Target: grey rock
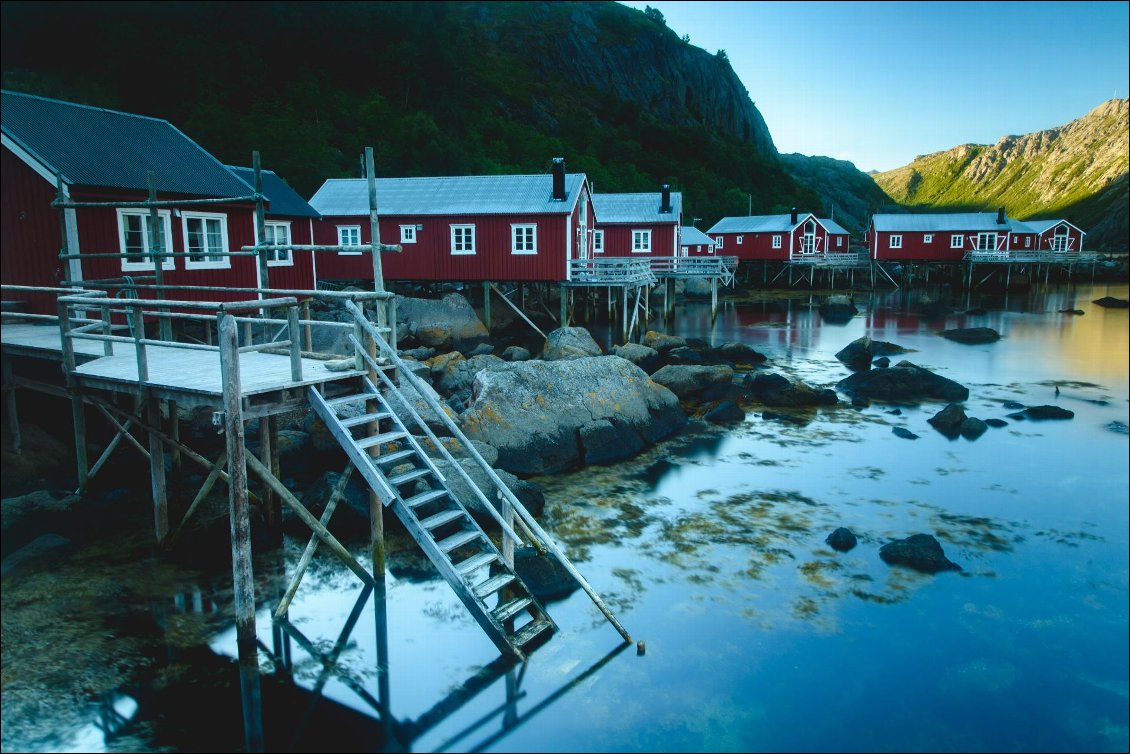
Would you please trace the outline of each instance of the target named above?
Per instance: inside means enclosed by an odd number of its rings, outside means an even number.
[[[990,427],[996,428],[1000,428],[1008,426],[1008,422],[1004,420],[996,418],[991,418],[984,421]]]
[[[721,383],[726,384],[732,381],[733,370],[726,366],[672,365],[667,365],[654,373],[651,378],[657,383],[667,388],[682,400],[692,398],[699,395],[713,385]]]
[[[501,358],[506,361],[525,361],[531,358],[530,352],[525,348],[518,346],[508,346],[503,352]]]
[[[836,353],[835,357],[851,370],[866,370],[870,368],[873,355],[872,341],[870,337],[864,336],[853,341]]]
[[[58,557],[61,552],[71,548],[73,544],[69,539],[52,533],[48,533],[39,536],[11,553],[6,553],[0,564],[0,575],[6,576],[28,562],[49,556],[53,558]]]
[[[925,534],[916,534],[904,539],[889,542],[880,548],[880,557],[888,564],[906,566],[924,573],[931,574],[949,570],[962,571],[961,567],[946,558],[942,547],[935,537]]]
[[[762,364],[766,361],[767,357],[744,343],[727,342],[715,349],[713,353],[716,357],[732,363],[740,367],[750,367]]]
[[[450,293],[438,300],[397,296],[397,321],[408,325],[414,338],[423,345],[441,350],[456,349],[467,352],[490,337],[487,329],[466,299],[458,293]]]
[[[852,398],[860,397],[882,400],[933,399],[952,401],[967,400],[969,393],[968,389],[958,383],[907,361],[901,361],[894,367],[883,369],[874,369],[853,374],[837,383],[837,389]]]
[[[858,541],[856,535],[849,529],[844,527],[840,527],[835,530],[826,538],[825,542],[834,549],[841,552],[849,551],[855,547]]]
[[[410,358],[422,362],[436,355],[436,350],[431,347],[422,346],[416,348],[405,350],[400,352],[400,356]]]
[[[920,436],[905,428],[897,426],[892,428],[892,433],[898,437],[905,439],[911,439],[909,440],[919,439]]]
[[[454,468],[454,464],[444,459],[436,460],[436,467],[444,476],[448,487],[456,498],[477,518],[484,521],[493,521],[493,518],[465,478]],[[534,517],[541,515],[545,504],[544,496],[536,485],[519,480],[515,475],[502,469],[492,469],[504,484]],[[482,467],[474,461],[468,458],[457,459],[460,467],[497,510],[498,506],[497,487]]]
[[[1091,302],[1097,305],[1106,308],[1130,308],[1130,301],[1107,296]]]
[[[877,368],[885,368],[889,367],[890,363],[890,359],[885,356],[874,359],[873,366]]]
[[[742,421],[745,417],[745,412],[735,402],[728,400],[724,400],[703,415],[703,419],[708,422],[715,424],[727,424]]]
[[[1052,419],[1061,420],[1072,419],[1076,415],[1072,411],[1053,405],[1028,406],[1022,413],[1026,415],[1029,419],[1040,420]]]
[[[992,328],[982,327],[976,328],[961,328],[945,330],[939,333],[944,338],[957,342],[967,344],[982,344],[994,342],[1000,339],[1000,334]]]
[[[468,357],[480,356],[481,355],[489,355],[493,353],[496,347],[487,342],[481,342],[467,353]]]
[[[967,439],[974,440],[978,438],[987,431],[988,425],[986,422],[974,417],[970,417],[961,423],[959,430],[960,434]]]
[[[705,363],[702,354],[698,351],[688,346],[681,346],[668,349],[664,354],[663,358],[668,364],[683,365],[699,365]]]
[[[830,322],[836,323],[847,322],[858,313],[858,310],[849,296],[837,295],[827,297],[819,306],[819,312],[824,319]]]
[[[578,430],[578,446],[582,454],[581,463],[588,465],[608,464],[636,454],[647,446],[642,437],[630,426],[614,422],[608,419],[602,419],[585,424]]]
[[[959,403],[952,403],[927,420],[937,430],[948,437],[953,438],[959,436],[961,425],[968,419],[962,407]]]
[[[661,355],[672,348],[686,346],[686,342],[684,338],[677,336],[660,333],[656,331],[647,331],[642,340],[642,344],[659,352]]]
[[[611,349],[611,354],[626,359],[650,374],[660,368],[661,364],[659,353],[655,349],[641,344],[628,343],[623,345],[616,346]]]
[[[580,327],[563,327],[552,331],[548,334],[546,343],[540,356],[542,360],[551,361],[589,357],[602,355],[601,349],[587,329]]]

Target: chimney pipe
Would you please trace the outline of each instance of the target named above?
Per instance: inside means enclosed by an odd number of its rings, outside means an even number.
[[[791,210],[791,225],[796,225],[798,218],[798,210],[794,206]]]
[[[660,213],[672,213],[670,184],[663,184],[661,188],[661,202]]]
[[[563,157],[555,157],[552,163],[552,199],[555,201],[565,201],[565,169]]]
[[[1005,224],[1005,208],[1003,207],[998,208],[997,220],[997,224],[1001,225]]]

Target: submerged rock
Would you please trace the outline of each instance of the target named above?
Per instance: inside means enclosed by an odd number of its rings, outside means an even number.
[[[962,406],[956,403],[952,403],[927,420],[937,430],[948,437],[953,438],[957,437],[963,423],[968,419]]]
[[[978,438],[987,431],[988,425],[986,422],[974,417],[970,417],[960,424],[959,430],[960,434],[967,439],[974,440]]]
[[[543,602],[563,599],[578,589],[579,585],[552,553],[541,554],[533,547],[515,548],[514,557],[514,567],[516,572],[537,599]]]
[[[908,361],[901,361],[894,367],[883,369],[875,369],[851,375],[837,383],[837,389],[853,398],[867,398],[883,400],[902,400],[926,398],[951,401],[961,401],[968,398],[969,392],[967,388],[954,381],[931,372]]]
[[[844,527],[840,527],[835,530],[826,538],[825,542],[834,549],[841,552],[849,551],[855,547],[858,541],[856,536],[851,530]]]
[[[984,421],[990,427],[996,428],[1000,428],[1008,426],[1008,422],[1002,419],[995,418],[991,418]]]
[[[892,433],[901,438],[906,439],[919,439],[919,436],[906,428],[897,426],[892,428]]]
[[[873,355],[872,339],[866,335],[853,341],[836,353],[835,357],[851,369],[856,371],[870,369]]]
[[[1030,419],[1038,420],[1051,419],[1065,420],[1074,418],[1075,414],[1071,411],[1054,405],[1041,405],[1037,406],[1026,407],[1022,413]]]
[[[961,567],[947,559],[939,542],[932,535],[916,534],[904,539],[892,541],[882,546],[879,553],[883,561],[892,565],[902,565],[929,574],[950,570],[961,571]]]
[[[794,383],[779,374],[770,374],[760,374],[751,379],[747,376],[746,385],[753,397],[761,403],[771,406],[799,407],[804,406],[833,405],[839,401],[834,391],[826,389],[817,389],[799,381]]]
[[[994,342],[1000,339],[1000,334],[992,328],[982,327],[976,328],[961,328],[945,330],[939,333],[944,338],[957,342],[967,344],[981,344]]]
[[[735,402],[728,400],[724,400],[703,415],[703,419],[708,422],[716,424],[723,424],[741,421],[745,418],[745,413]]]
[[[732,363],[740,367],[751,367],[764,363],[768,358],[746,344],[731,342],[727,342],[712,351],[713,357]]]
[[[1130,308],[1130,301],[1107,296],[1091,302],[1097,305],[1106,308]]]
[[[832,323],[843,323],[848,321],[858,313],[858,310],[849,296],[841,295],[834,295],[826,298],[824,302],[819,306],[819,312],[824,319]]]
[[[874,359],[873,366],[877,368],[885,368],[889,367],[890,363],[890,359],[885,356]]]

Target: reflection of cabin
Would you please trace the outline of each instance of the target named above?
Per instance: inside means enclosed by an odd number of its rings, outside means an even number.
[[[402,252],[381,257],[385,280],[506,281],[568,281],[569,260],[589,258],[591,248],[593,209],[585,174],[566,174],[563,159],[554,159],[552,174],[397,178],[376,178],[376,191],[381,242],[401,245]],[[323,217],[314,226],[315,243],[330,245],[369,244],[369,190],[365,179],[329,179],[312,197],[309,204]],[[320,280],[367,279],[373,275],[371,259],[359,251],[320,255],[317,274]]]
[[[810,260],[849,252],[849,235],[842,227],[830,220],[817,218],[813,213],[801,214],[794,208],[790,214],[759,216],[742,216],[722,218],[706,232],[714,239],[716,253],[736,256],[739,260],[782,261]]]
[[[150,170],[154,175],[159,200],[229,198],[239,200],[176,210],[160,208],[157,235],[163,249],[186,254],[163,260],[164,281],[171,285],[256,287],[257,265],[254,256],[227,256],[223,254],[254,242],[253,188],[166,120],[7,91],[2,92],[2,214],[3,284],[55,287],[59,282],[145,276],[154,270],[148,208],[80,207],[65,210],[62,232],[59,211],[51,206],[61,181],[63,195],[73,202],[135,202],[148,199]],[[54,302],[34,295],[27,297],[30,310],[54,310]],[[83,255],[76,259],[59,259],[63,232],[69,252]],[[202,295],[213,300],[225,296],[210,290]]]
[[[715,241],[700,230],[692,226],[681,228],[680,251],[680,256],[713,256],[715,252]]]
[[[675,257],[677,253],[682,207],[681,192],[672,193],[668,185],[664,185],[659,193],[594,194],[592,198],[596,221],[593,240],[593,254],[611,257]]]
[[[272,171],[261,170],[262,190],[270,206],[265,213],[264,225],[268,242],[280,245],[312,245],[314,224],[320,215],[280,177]],[[304,251],[277,250],[268,252],[269,282],[274,289],[312,289],[316,287],[316,260],[314,252]],[[228,166],[233,172],[250,186],[254,186],[254,172],[252,168]]]
[[[1056,261],[1081,252],[1084,232],[1065,220],[1042,220],[1020,221],[1007,217],[1003,207],[996,212],[917,214],[878,214],[873,216],[865,236],[871,259],[897,261],[903,260],[957,262],[967,259],[975,262],[1032,261]]]

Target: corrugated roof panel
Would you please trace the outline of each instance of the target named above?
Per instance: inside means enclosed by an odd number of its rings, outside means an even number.
[[[680,245],[686,246],[697,245],[714,245],[715,241],[700,230],[694,227],[687,227],[681,227],[681,236]]]
[[[829,233],[834,234],[850,235],[848,231],[831,219],[819,218],[818,222],[822,224]]]
[[[263,192],[269,202],[267,217],[278,217],[283,216],[296,217],[320,217],[316,210],[312,207],[280,177],[272,171],[262,169]],[[226,166],[250,186],[254,188],[254,170],[250,168],[234,166]]]
[[[652,223],[678,222],[682,209],[681,203],[682,197],[680,192],[671,192],[671,212],[665,213],[659,212],[663,197],[660,192],[648,193],[596,194],[592,196],[597,224],[636,223]]]
[[[0,107],[3,132],[42,161],[54,172],[61,173],[68,184],[143,190],[148,190],[148,171],[155,171],[157,191],[214,197],[248,196],[253,190],[205,150],[165,120],[54,100],[5,90]]]
[[[746,233],[769,232],[789,232],[795,225],[791,220],[791,214],[781,215],[724,217],[706,232],[711,233]],[[797,220],[801,220],[807,215],[799,214]]]
[[[552,176],[548,173],[539,175],[461,176],[453,177],[376,178],[378,212],[381,216],[402,215],[546,214],[567,214],[574,206],[585,180],[584,174],[566,174],[566,201],[553,201],[552,196]],[[322,216],[346,216],[367,215],[369,210],[367,180],[359,179],[328,179],[308,202]]]
[[[876,214],[873,218],[876,230],[885,232],[977,231],[1008,230],[1007,217],[1005,225],[997,224],[997,212],[983,212],[979,213],[915,214]]]

